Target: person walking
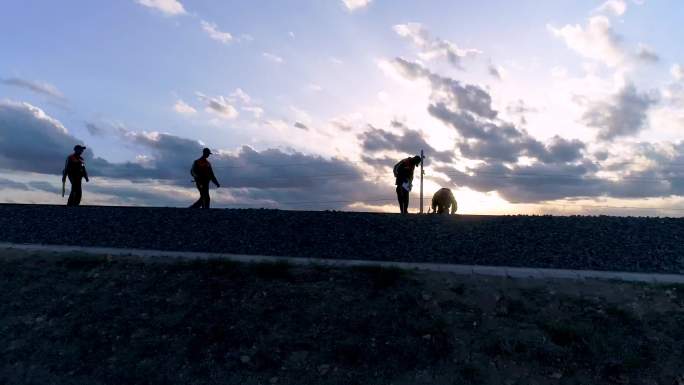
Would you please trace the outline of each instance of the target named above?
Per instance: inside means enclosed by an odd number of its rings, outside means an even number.
[[[394,166],[393,171],[396,181],[395,180],[397,197],[400,208],[400,212],[403,214],[408,214],[409,198],[409,194],[411,190],[414,171],[416,166],[420,165],[422,160],[420,156],[418,155],[412,157],[406,158],[400,161]]]
[[[441,188],[434,194],[432,199],[431,206],[433,213],[444,214],[449,214],[450,210],[452,215],[456,213],[458,206],[457,202],[451,190],[447,188]]]
[[[67,176],[71,185],[71,190],[68,199],[67,206],[79,206],[82,198],[82,181],[83,177],[88,183],[89,180],[84,161],[81,155],[86,148],[85,146],[77,145],[74,148],[74,153],[68,156],[63,171],[62,179],[63,187],[66,182]]]
[[[213,182],[218,189],[220,185],[213,172],[210,162],[208,161],[208,157],[212,154],[210,148],[204,148],[202,157],[194,161],[191,170],[191,174],[195,182],[200,194],[200,198],[189,208],[210,208],[209,182]]]

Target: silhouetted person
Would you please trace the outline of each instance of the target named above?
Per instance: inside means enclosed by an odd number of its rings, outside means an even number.
[[[194,208],[210,208],[209,182],[213,182],[217,188],[221,186],[220,185],[213,172],[211,165],[208,160],[208,157],[212,154],[209,148],[204,148],[202,157],[194,161],[191,170],[191,174],[193,177],[200,194],[199,200],[189,207]]]
[[[421,163],[421,157],[418,155],[403,159],[394,166],[393,171],[396,178],[396,191],[401,213],[406,214],[408,213],[409,199],[409,193],[412,187],[413,176],[415,167]]]
[[[431,206],[433,213],[444,214],[448,214],[451,210],[451,214],[455,214],[458,207],[457,202],[451,190],[447,188],[442,188],[433,195]]]
[[[67,176],[71,184],[71,189],[68,200],[67,206],[79,206],[82,198],[82,180],[84,177],[87,183],[89,180],[85,166],[85,162],[81,156],[86,147],[77,144],[74,148],[74,153],[67,157],[63,173],[62,180],[63,184],[66,182]]]

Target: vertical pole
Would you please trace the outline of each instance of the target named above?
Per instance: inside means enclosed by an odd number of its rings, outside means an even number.
[[[423,214],[423,208],[424,210],[423,203],[424,200],[423,195],[423,179],[424,173],[423,164],[424,156],[424,152],[421,148],[421,153],[420,174],[420,214]]]

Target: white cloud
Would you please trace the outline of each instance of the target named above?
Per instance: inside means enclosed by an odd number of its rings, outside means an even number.
[[[202,19],[201,24],[203,29],[208,35],[212,39],[220,42],[224,44],[229,44],[233,40],[233,36],[227,32],[220,31],[215,23],[208,22]]]
[[[266,121],[266,124],[280,131],[284,131],[289,129],[289,124],[283,120],[279,119],[271,119]]]
[[[367,7],[372,1],[373,0],[341,0],[349,11],[355,11],[355,10]]]
[[[323,91],[323,87],[318,84],[312,83],[307,86],[308,90],[315,92],[319,92]]]
[[[262,55],[265,58],[275,63],[277,63],[279,64],[284,62],[283,58],[277,55],[271,53],[265,52],[263,52]]]
[[[293,114],[294,116],[294,120],[295,120],[302,123],[306,125],[308,125],[312,123],[313,119],[310,114],[306,111],[302,109],[298,108],[294,106],[289,106],[290,110]]]
[[[243,90],[240,88],[238,88],[230,94],[229,98],[230,102],[239,101],[245,104],[250,104],[252,100],[252,99],[249,94],[248,94]]]
[[[183,115],[191,115],[196,113],[197,111],[196,109],[186,103],[182,100],[178,100],[173,107],[176,112]]]
[[[186,11],[181,3],[177,0],[136,0],[137,3],[147,7],[156,9],[166,15],[171,16],[175,16],[179,15],[186,14]]]
[[[592,16],[589,20],[586,26],[577,25],[567,25],[561,28],[556,28],[550,25],[546,25],[550,32],[555,36],[563,39],[568,47],[587,58],[599,61],[609,66],[613,67],[617,66],[623,62],[625,58],[625,54],[620,44],[622,38],[613,31],[610,20],[604,16]]]
[[[420,57],[425,60],[430,60],[435,58],[444,57],[452,64],[458,68],[461,68],[461,60],[468,56],[473,56],[481,53],[481,51],[474,49],[462,49],[450,41],[438,38],[433,38],[425,28],[419,23],[406,23],[393,26],[394,31],[400,36],[409,39],[421,50]]]
[[[616,16],[621,16],[625,13],[627,9],[627,3],[623,0],[608,0],[595,10],[598,12],[608,12],[613,14]]]
[[[551,69],[551,76],[555,78],[565,78],[568,76],[568,72],[567,68],[560,66],[556,66]]]
[[[673,77],[677,80],[681,80],[684,79],[684,68],[682,65],[678,64],[674,64],[671,68],[670,72]]]
[[[205,111],[212,113],[216,115],[220,118],[226,120],[230,120],[236,118],[239,114],[235,107],[230,104],[230,99],[223,96],[210,97],[205,95],[201,93],[196,93],[199,99],[207,104]]]
[[[264,112],[264,109],[258,106],[244,106],[240,108],[242,109],[241,110],[249,112],[253,114],[255,118],[259,119],[263,116]]]

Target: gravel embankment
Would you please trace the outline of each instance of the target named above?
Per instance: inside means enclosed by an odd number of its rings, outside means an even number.
[[[449,217],[343,212],[315,212],[264,210],[198,210],[167,208],[97,207],[68,208],[59,206],[23,205],[0,205],[0,242],[52,244],[234,253],[286,256],[386,260],[559,268],[684,273],[684,219],[620,217],[490,216],[465,216]]]

